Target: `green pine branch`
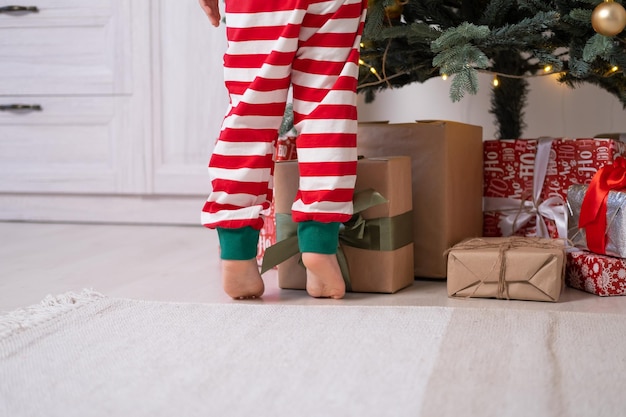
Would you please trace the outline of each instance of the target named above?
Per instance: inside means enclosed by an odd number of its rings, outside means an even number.
[[[401,18],[391,19],[385,15],[385,7],[394,4],[396,0],[370,0],[363,39],[362,58],[366,65],[360,66],[358,90],[372,101],[378,91],[424,81],[444,73],[452,78],[450,96],[453,101],[460,100],[467,93],[475,94],[478,90],[477,73],[481,70],[497,73],[502,80],[509,76],[511,80],[543,74],[544,65],[551,65],[554,71],[560,73],[558,81],[574,88],[585,83],[596,85],[617,97],[626,107],[626,31],[612,38],[596,34],[591,25],[591,13],[601,0],[411,0],[403,7]],[[516,126],[523,126],[522,96],[507,94],[493,102],[501,124],[517,118]],[[525,88],[525,80],[510,84],[510,90]],[[518,100],[515,105],[505,106],[506,100]],[[626,0],[613,0],[622,5]],[[506,113],[514,114],[511,119]]]

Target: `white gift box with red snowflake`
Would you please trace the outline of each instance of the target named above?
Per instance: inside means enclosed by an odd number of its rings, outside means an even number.
[[[626,295],[626,259],[597,254],[586,251],[576,251],[568,253],[566,283],[571,287],[601,296],[609,296]]]

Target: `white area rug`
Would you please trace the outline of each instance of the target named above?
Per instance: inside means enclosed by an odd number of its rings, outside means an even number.
[[[0,416],[366,416],[461,416],[613,416],[626,414],[623,383],[626,375],[626,324],[619,315],[489,309],[424,307],[301,306],[252,304],[182,304],[113,299],[89,292],[47,298],[41,305],[0,317]]]

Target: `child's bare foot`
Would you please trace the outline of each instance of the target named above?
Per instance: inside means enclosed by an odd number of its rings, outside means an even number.
[[[222,273],[223,287],[225,292],[234,299],[252,299],[261,297],[264,291],[264,284],[260,274],[256,259],[255,258],[248,260],[222,260]]]
[[[309,252],[302,253],[302,259],[307,271],[307,281],[306,288],[309,295],[318,298],[325,298],[340,299],[344,297],[345,293],[345,285],[336,256]]]

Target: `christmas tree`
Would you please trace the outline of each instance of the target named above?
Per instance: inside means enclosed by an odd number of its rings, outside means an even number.
[[[451,77],[450,96],[453,101],[460,101],[466,93],[475,94],[478,90],[478,72],[491,73],[494,81],[490,113],[495,115],[499,138],[516,138],[521,136],[524,125],[523,112],[529,87],[528,78],[557,73],[557,81],[573,87],[585,82],[596,85],[617,97],[626,109],[626,26],[626,12],[621,4],[622,0],[506,0],[370,0],[362,44],[358,90],[368,102],[374,100],[377,91],[425,81],[433,77]]]

